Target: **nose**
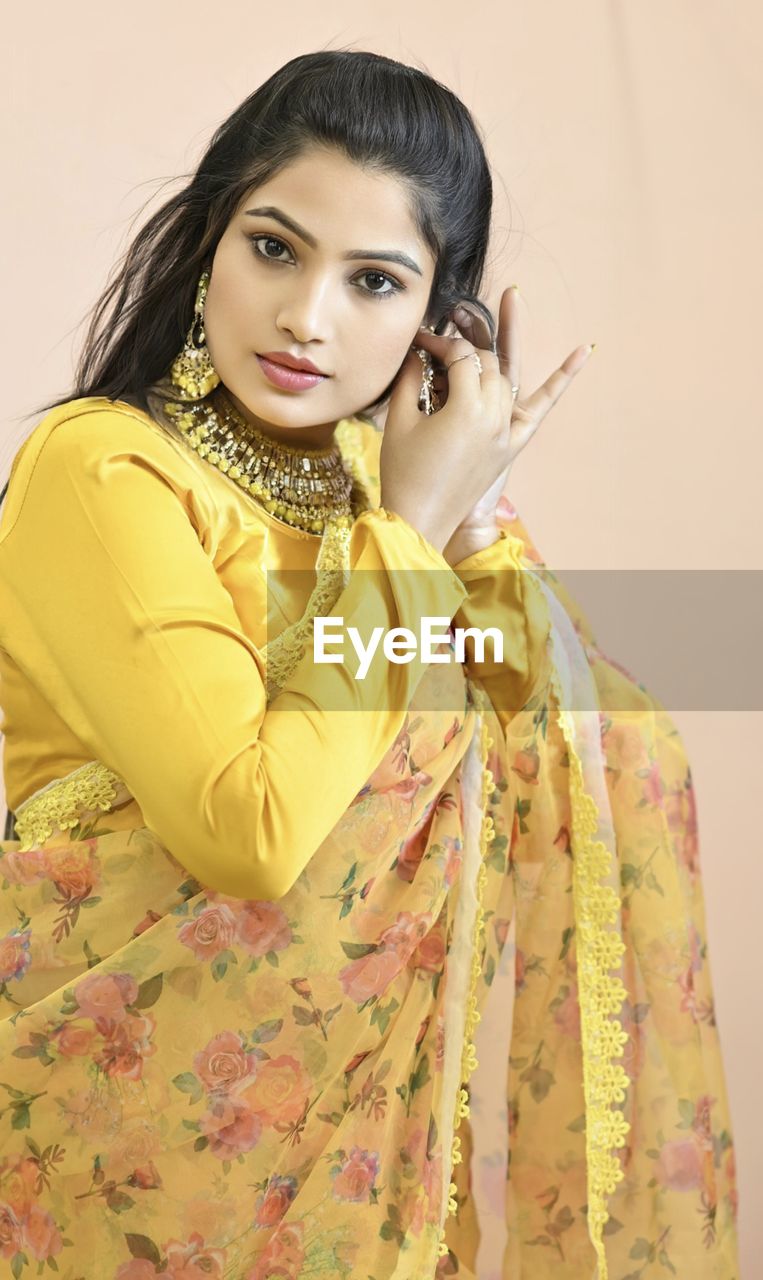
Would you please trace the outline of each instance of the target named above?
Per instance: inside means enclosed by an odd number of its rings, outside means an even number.
[[[312,343],[328,343],[331,329],[331,298],[332,286],[327,274],[315,273],[311,279],[306,276],[289,284],[285,289],[279,309],[276,322],[279,329],[292,335],[295,341],[302,345]]]

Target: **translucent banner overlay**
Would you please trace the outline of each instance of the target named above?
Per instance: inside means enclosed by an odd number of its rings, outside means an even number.
[[[406,710],[415,692],[415,707],[463,712],[466,695],[465,675],[484,682],[496,708],[510,714],[543,673],[545,601],[532,576],[540,576],[566,609],[591,665],[599,701],[573,710],[632,711],[644,708],[644,699],[633,695],[641,687],[668,711],[762,711],[763,572],[755,570],[529,570],[510,568],[492,572],[476,569],[460,576],[445,570],[355,569],[346,577],[335,574],[331,602],[307,628],[298,662],[292,665],[276,705],[282,710],[304,710],[308,703],[331,711]],[[268,571],[266,673],[281,672],[291,633],[285,628],[301,618],[317,580],[313,570]]]

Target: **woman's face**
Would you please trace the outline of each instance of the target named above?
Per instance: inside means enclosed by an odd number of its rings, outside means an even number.
[[[359,412],[378,398],[396,374],[425,316],[435,269],[434,258],[417,231],[403,184],[394,177],[365,170],[333,149],[315,147],[306,152],[265,183],[252,189],[243,199],[220,240],[213,261],[205,308],[205,333],[213,365],[240,412],[276,439],[318,445],[329,444],[337,421]],[[257,357],[268,352],[307,358],[326,376],[308,389],[289,389],[273,384]]]

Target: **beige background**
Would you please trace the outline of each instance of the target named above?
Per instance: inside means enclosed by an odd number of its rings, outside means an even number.
[[[17,447],[37,419],[22,419],[34,405],[67,391],[79,326],[131,231],[130,221],[162,180],[193,166],[213,129],[257,84],[293,55],[325,47],[369,49],[417,64],[457,91],[484,130],[497,188],[491,300],[514,280],[521,284],[525,387],[535,387],[579,342],[599,342],[591,361],[551,413],[515,467],[510,493],[550,566],[564,568],[760,569],[763,556],[759,495],[763,449],[756,369],[760,369],[763,201],[760,176],[763,22],[758,5],[740,0],[730,9],[702,0],[483,3],[443,0],[433,6],[293,0],[288,6],[135,0],[127,7],[72,0],[66,6],[14,6],[4,22],[9,56],[4,70],[3,155],[9,185],[3,228],[4,418],[0,435],[0,488]],[[737,1145],[744,1275],[752,1280],[763,1237],[756,1201],[763,1184],[763,1146],[757,1093],[762,1055],[759,938],[763,885],[759,809],[763,714],[676,710],[697,786],[710,951]],[[599,601],[590,621],[607,650],[608,618]],[[620,637],[614,656],[629,664]]]

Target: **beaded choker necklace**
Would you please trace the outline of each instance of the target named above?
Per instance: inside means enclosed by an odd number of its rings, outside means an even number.
[[[336,442],[327,447],[308,450],[271,439],[243,417],[233,404],[221,383],[205,401],[192,404],[169,401],[162,404],[163,414],[181,431],[189,445],[200,455],[230,477],[268,511],[279,519],[306,532],[322,534],[330,521],[348,525],[366,504],[366,496],[359,481],[346,469],[340,448]]]

